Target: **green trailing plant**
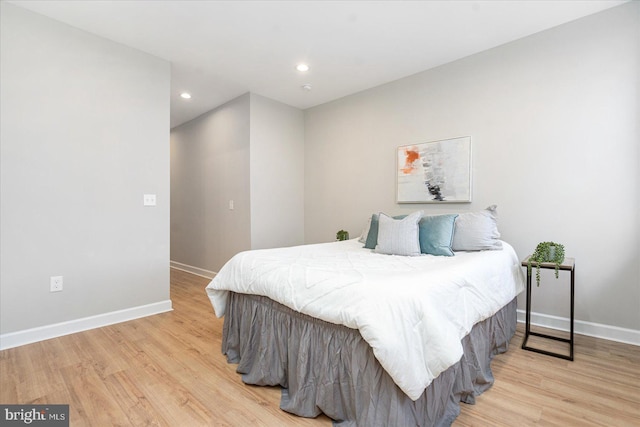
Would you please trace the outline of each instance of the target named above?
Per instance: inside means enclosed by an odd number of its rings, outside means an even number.
[[[559,267],[565,258],[564,246],[561,244],[553,242],[540,242],[537,246],[534,252],[530,257],[528,261],[528,274],[531,275],[532,263],[536,262],[536,276],[537,286],[540,286],[540,263],[555,263],[555,275],[557,279],[559,276]]]
[[[349,235],[348,231],[343,230],[339,230],[336,235],[336,239],[339,241],[342,241],[349,240]]]

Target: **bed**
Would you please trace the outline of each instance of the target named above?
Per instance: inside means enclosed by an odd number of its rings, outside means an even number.
[[[524,280],[518,258],[510,245],[496,238],[497,230],[490,230],[490,250],[454,251],[451,256],[408,256],[384,253],[383,245],[389,230],[385,223],[423,225],[425,216],[408,216],[368,225],[361,241],[357,240],[242,252],[233,257],[219,272],[206,289],[216,315],[225,317],[222,350],[230,363],[237,363],[244,382],[257,385],[278,385],[282,387],[281,409],[309,418],[324,413],[340,426],[449,426],[460,412],[459,402],[470,403],[493,383],[490,362],[494,355],[506,351],[516,325],[516,296],[524,289]],[[454,248],[454,229],[463,234],[465,221],[455,215],[448,218],[452,229],[448,237],[449,248]],[[365,247],[375,225],[379,232],[374,249]],[[411,233],[422,236],[423,228],[411,228]],[[400,230],[393,229],[394,239]]]

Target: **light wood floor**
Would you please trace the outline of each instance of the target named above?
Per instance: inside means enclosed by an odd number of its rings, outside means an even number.
[[[185,426],[331,426],[329,418],[303,419],[279,410],[279,388],[247,386],[220,352],[222,320],[215,317],[204,291],[207,279],[172,269],[171,278],[171,295],[174,311],[166,313],[0,352],[0,403],[41,404],[69,403],[71,426],[136,426],[140,425]],[[492,365],[496,380],[494,386],[478,398],[476,405],[462,405],[462,412],[453,426],[640,426],[640,347],[580,336],[576,338],[575,361],[571,362],[521,350],[522,329],[520,324],[508,352],[495,358]]]

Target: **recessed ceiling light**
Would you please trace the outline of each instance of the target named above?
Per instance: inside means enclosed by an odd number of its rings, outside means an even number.
[[[305,72],[309,70],[309,66],[307,64],[301,63],[296,66],[296,69],[301,72]]]
[[[180,94],[180,97],[184,99],[189,99],[191,98],[191,94],[187,93],[188,92],[184,92]]]

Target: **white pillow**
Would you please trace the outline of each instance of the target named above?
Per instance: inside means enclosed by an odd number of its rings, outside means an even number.
[[[366,242],[369,232],[371,225],[372,217],[371,219],[371,215],[368,219],[366,224],[358,240],[358,242],[362,243],[366,243]]]
[[[499,240],[500,236],[497,226],[497,205],[492,205],[482,211],[476,212],[461,213],[455,220],[455,224],[452,247],[453,251],[468,251],[497,250],[502,249],[502,242]]]
[[[401,219],[396,220],[383,213],[379,213],[379,223],[377,244],[374,252],[386,254],[409,256],[417,256],[421,255],[419,239],[419,222],[423,215],[422,211],[417,211]]]

